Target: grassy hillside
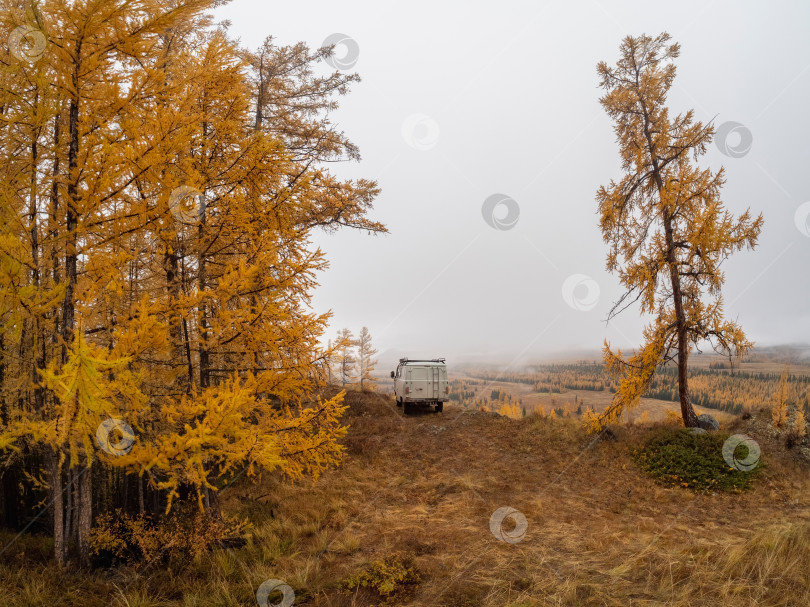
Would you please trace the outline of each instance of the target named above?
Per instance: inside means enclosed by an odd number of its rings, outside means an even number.
[[[251,519],[247,546],[203,552],[192,559],[83,573],[73,569],[58,572],[46,559],[48,544],[35,537],[21,537],[4,553],[0,573],[4,605],[147,606],[256,605],[255,590],[267,579],[284,580],[295,592],[295,605],[332,606],[406,605],[467,606],[615,605],[740,606],[810,605],[810,464],[799,448],[789,449],[769,431],[767,411],[723,424],[726,433],[746,433],[758,441],[766,465],[745,493],[700,491],[662,485],[640,470],[632,454],[658,429],[654,426],[626,426],[597,438],[586,434],[573,419],[511,419],[447,406],[444,413],[404,417],[389,397],[349,392],[345,463],[316,482],[290,486],[270,477],[255,483],[241,480],[221,494],[225,512]],[[511,507],[526,516],[526,533],[515,544],[497,540],[490,528],[490,516],[501,507]],[[501,529],[512,532],[508,518]]]

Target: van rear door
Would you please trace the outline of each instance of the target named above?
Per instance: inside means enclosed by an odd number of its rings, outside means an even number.
[[[409,369],[410,389],[410,397],[413,399],[421,399],[428,398],[427,394],[428,378],[428,368],[423,366],[413,366],[408,368]]]

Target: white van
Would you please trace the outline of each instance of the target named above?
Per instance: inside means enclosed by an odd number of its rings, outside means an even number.
[[[443,409],[443,403],[449,400],[449,386],[446,367],[444,358],[425,360],[410,360],[406,358],[401,358],[396,370],[391,372],[391,376],[394,380],[394,389],[397,406],[402,406],[405,414],[411,413],[418,404],[435,406],[435,411],[440,413]]]

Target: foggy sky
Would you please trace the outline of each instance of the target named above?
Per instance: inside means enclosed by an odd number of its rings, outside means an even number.
[[[607,272],[594,195],[597,187],[621,176],[612,123],[599,105],[597,62],[616,63],[623,36],[669,32],[681,46],[677,78],[668,98],[672,115],[694,108],[697,121],[742,124],[725,139],[727,156],[714,144],[699,164],[727,170],[723,199],[734,215],[749,207],[766,218],[757,251],[736,253],[724,266],[726,315],[740,322],[750,338],[763,345],[810,341],[810,238],[806,221],[810,198],[810,45],[807,34],[810,6],[807,2],[552,2],[285,2],[235,0],[216,14],[233,22],[229,33],[254,48],[270,33],[283,45],[303,41],[315,49],[336,32],[350,36],[359,51],[353,68],[363,79],[342,102],[332,120],[359,146],[363,161],[334,167],[339,176],[377,179],[382,189],[371,217],[385,223],[391,234],[376,236],[350,230],[315,237],[331,261],[313,300],[314,310],[334,312],[329,333],[368,326],[386,369],[400,356],[511,361],[581,349],[598,350],[605,338],[623,349],[639,345],[644,319],[632,308],[606,326],[606,314],[621,292],[617,277]],[[509,230],[492,228],[482,216],[482,204],[495,193],[512,197],[520,211],[517,221]],[[570,275],[583,275],[568,284],[579,284],[566,304],[561,289]],[[349,47],[337,46],[338,57],[354,58]],[[499,204],[495,218],[511,220]]]

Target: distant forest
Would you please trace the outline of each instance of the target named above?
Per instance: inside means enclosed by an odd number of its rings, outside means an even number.
[[[712,408],[735,414],[765,406],[770,407],[779,387],[780,380],[784,372],[758,372],[728,369],[725,363],[711,364],[708,368],[690,368],[689,388],[693,405]],[[580,362],[572,364],[553,364],[530,366],[525,372],[499,373],[493,369],[473,369],[468,371],[469,376],[488,381],[505,381],[532,385],[535,392],[562,393],[568,390],[616,391],[619,381],[609,376],[601,363]],[[644,397],[673,401],[678,401],[677,371],[676,367],[664,366],[654,377]],[[800,366],[801,372],[797,373],[787,372],[788,400],[810,414],[810,369]]]

